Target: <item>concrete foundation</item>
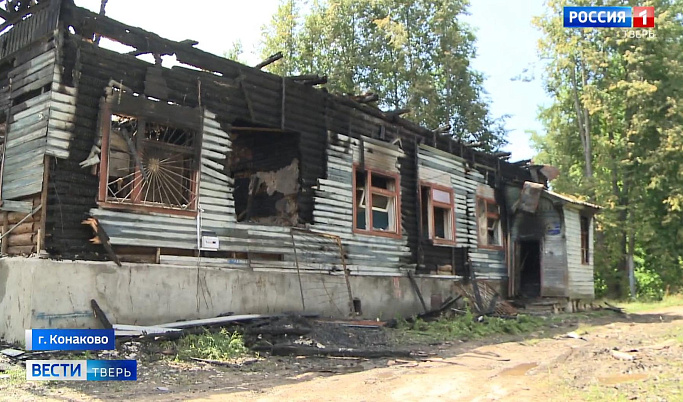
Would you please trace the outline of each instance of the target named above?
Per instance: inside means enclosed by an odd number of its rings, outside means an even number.
[[[150,325],[173,321],[215,317],[222,314],[267,313],[301,311],[306,303],[306,310],[333,317],[348,317],[348,292],[343,277],[320,274],[302,274],[301,287],[297,273],[267,272],[199,267],[184,267],[150,264],[125,264],[120,268],[110,262],[64,262],[31,258],[2,258],[0,262],[0,337],[11,342],[23,342],[25,328],[101,328],[100,324],[93,316],[89,300],[95,299],[113,323],[143,325]],[[353,296],[360,299],[362,307],[362,317],[368,319],[388,319],[422,311],[421,304],[407,277],[365,276],[351,276],[350,283]],[[428,309],[454,294],[452,287],[457,279],[452,277],[415,276]]]

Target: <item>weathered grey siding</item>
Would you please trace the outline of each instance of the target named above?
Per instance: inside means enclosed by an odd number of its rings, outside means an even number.
[[[9,96],[12,106],[9,111],[5,150],[5,162],[2,186],[2,199],[12,200],[38,193],[42,190],[44,170],[44,158],[47,145],[47,132],[49,123],[51,91],[43,92],[41,88],[50,87],[53,81],[55,69],[55,49],[51,45],[47,50],[39,49],[28,52],[15,60],[14,68],[9,72],[10,91]],[[16,101],[24,98],[29,98],[24,101]]]
[[[59,2],[51,2],[45,6],[41,5],[28,17],[16,23],[6,32],[0,36],[0,58],[12,63],[12,69],[8,72],[6,85],[0,95],[3,99],[0,103],[7,108],[7,135],[4,155],[5,163],[2,181],[2,198],[6,200],[15,200],[41,192],[43,186],[44,164],[44,157],[49,149],[58,143],[56,131],[54,136],[47,135],[51,131],[55,131],[59,125],[52,122],[51,113],[60,106],[51,106],[53,83],[59,71],[57,67],[57,54],[55,41],[51,38],[54,34],[59,16]],[[43,43],[35,44],[42,39]]]
[[[234,180],[227,176],[225,166],[231,147],[230,135],[222,129],[221,125],[216,119],[216,115],[208,111],[204,111],[201,158],[201,173],[199,187],[199,203],[201,210],[201,223],[202,229],[220,231],[220,229],[230,227],[230,223],[236,223],[233,194]]]
[[[567,266],[569,287],[568,292],[569,297],[579,299],[594,298],[593,252],[593,219],[590,220],[589,236],[590,246],[589,264],[583,264],[581,257],[581,238],[580,215],[579,211],[569,206],[565,206],[564,211],[564,220],[566,232]]]
[[[548,199],[542,198],[539,203],[537,214],[543,223],[544,235],[542,243],[541,268],[541,296],[555,296],[559,297],[567,295],[567,255],[564,238],[566,230],[562,222],[562,218],[558,209]]]
[[[5,164],[2,188],[2,199],[12,200],[38,193],[42,190],[44,169],[44,156],[48,155],[64,159],[68,158],[70,141],[73,135],[76,104],[75,97],[76,90],[61,83],[62,68],[56,64],[57,53],[53,43],[49,42],[47,51],[41,47],[34,49],[22,57],[17,57],[15,68],[9,72],[10,88],[9,97],[14,106],[10,109],[5,150]],[[27,99],[17,104],[17,99]]]
[[[360,161],[360,140],[340,134],[331,133],[327,153],[327,179],[320,179],[316,190],[313,231],[340,236],[345,247],[352,272],[359,274],[395,275],[400,273],[402,268],[414,268],[414,266],[405,266],[400,262],[400,258],[409,258],[410,254],[405,229],[402,238],[398,239],[353,233],[353,164]],[[365,157],[366,166],[384,170],[398,172],[399,160],[403,155],[400,148],[364,137]]]
[[[420,181],[452,188],[454,192],[456,227],[456,244],[460,247],[477,247],[476,218],[473,213],[472,202],[478,183],[471,180],[466,170],[466,165],[463,159],[431,147],[422,144],[419,149],[418,159],[419,165],[418,171]]]
[[[486,184],[484,175],[477,171],[469,168],[464,159],[426,145],[420,145],[418,153],[418,170],[419,180],[452,188],[455,197],[456,237],[456,248],[469,248],[469,256],[475,276],[484,279],[504,279],[507,275],[507,269],[505,261],[505,252],[501,250],[482,249],[478,247],[478,225],[476,217],[476,199],[477,187]],[[442,264],[450,264],[450,258],[445,255],[441,255]],[[432,248],[444,249],[453,246],[443,246],[433,245]],[[430,252],[425,246],[426,261]]]

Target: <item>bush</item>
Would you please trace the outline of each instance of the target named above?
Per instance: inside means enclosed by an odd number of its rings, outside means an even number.
[[[641,300],[652,301],[657,301],[662,300],[664,293],[664,283],[659,274],[658,273],[643,267],[635,268],[636,293],[636,297]]]
[[[203,334],[197,335],[190,335],[180,339],[177,344],[178,358],[183,359],[188,359],[192,357],[215,360],[228,360],[237,358],[245,355],[249,353],[249,349],[245,347],[242,337],[238,332],[231,333],[224,329],[219,332],[214,333],[207,331]]]
[[[608,291],[608,285],[605,279],[603,279],[599,272],[596,272],[595,275],[594,283],[595,297],[599,299],[604,297],[607,295]]]

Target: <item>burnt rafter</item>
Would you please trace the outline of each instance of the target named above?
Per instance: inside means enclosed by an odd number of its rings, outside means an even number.
[[[372,93],[364,93],[366,94],[358,95],[349,95],[352,100],[359,103],[368,103],[375,102],[379,100],[379,95]]]
[[[52,2],[49,0],[41,0],[43,1],[34,0],[28,1],[10,0],[5,1],[5,8],[0,8],[0,17],[5,20],[0,26],[0,32],[8,27],[13,25],[20,21],[28,15],[36,12],[47,7]],[[57,0],[52,0],[53,2]]]
[[[262,62],[254,66],[254,68],[258,69],[262,69],[262,68],[271,64],[283,58],[283,54],[282,52],[278,52],[272,55]]]
[[[442,134],[450,132],[452,126],[449,124],[438,127],[432,131],[437,134]]]
[[[317,74],[310,74],[308,75],[293,76],[287,77],[292,81],[306,85],[318,85],[325,84],[329,81],[327,76],[321,76]]]
[[[195,48],[196,42],[190,40],[178,42],[164,38],[156,34],[120,22],[76,6],[72,0],[63,0],[62,19],[67,26],[71,26],[84,37],[92,37],[96,34],[135,48],[135,52],[142,52],[160,55],[175,55],[180,63],[197,68],[204,71],[195,71],[191,73],[201,75],[204,79],[222,86],[235,87],[242,92],[246,90],[239,77],[248,69],[246,82],[260,81],[265,85],[280,86],[283,78],[255,68],[250,68],[239,63]],[[365,102],[372,102],[375,98],[371,95],[365,100],[327,94],[340,104],[348,106],[401,127],[406,134],[424,138],[433,133],[416,123],[400,117],[404,114],[411,112],[407,108],[384,112]],[[477,144],[462,144],[455,139],[440,136],[436,141],[447,149],[455,148],[462,150],[462,157],[479,164],[497,166],[499,159],[483,151],[472,149],[481,146]],[[288,81],[298,84],[314,84],[314,81],[303,81],[287,77]],[[246,96],[245,101],[249,110],[250,99]],[[187,70],[176,65],[173,70]],[[306,78],[322,79],[326,77],[315,76]],[[455,142],[449,146],[448,141]],[[507,162],[503,162],[503,166],[507,166]]]
[[[98,35],[135,48],[139,54],[151,53],[162,55],[170,55],[174,54],[176,49],[181,47],[191,48],[199,42],[189,40],[178,42],[166,39],[158,35],[139,28],[123,24],[104,15],[97,14],[85,9],[76,6],[72,0],[67,0],[65,3],[63,18],[67,24],[73,27],[75,31],[85,37],[91,37]]]

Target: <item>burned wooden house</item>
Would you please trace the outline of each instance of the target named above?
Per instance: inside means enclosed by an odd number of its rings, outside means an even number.
[[[13,319],[0,324],[0,335],[12,338],[26,327],[91,325],[90,299],[97,299],[119,323],[143,324],[236,311],[260,312],[308,309],[339,315],[355,312],[388,318],[437,305],[453,293],[454,284],[469,280],[486,281],[504,295],[549,296],[569,300],[593,297],[592,240],[594,205],[549,192],[545,167],[510,163],[498,156],[479,151],[352,97],[334,95],[315,87],[318,77],[282,77],[201,51],[190,41],[175,42],[78,7],[70,0],[43,0],[0,13],[5,20],[0,37],[0,115],[3,131],[0,197],[2,225],[0,280],[0,310]],[[135,49],[124,55],[98,46],[99,37],[115,41]],[[169,68],[162,66],[163,57],[173,54],[179,63]],[[156,64],[139,59],[142,54],[153,54]]]

